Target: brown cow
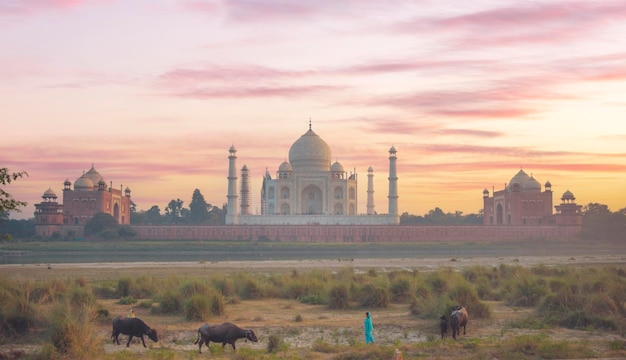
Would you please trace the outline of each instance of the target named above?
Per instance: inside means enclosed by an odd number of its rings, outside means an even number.
[[[451,314],[451,320],[452,334],[454,339],[456,339],[456,335],[460,335],[460,327],[463,327],[464,335],[466,334],[466,326],[469,319],[467,311],[464,307],[460,306],[456,306],[453,310]]]

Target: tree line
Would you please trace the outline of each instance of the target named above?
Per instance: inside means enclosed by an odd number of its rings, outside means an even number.
[[[136,211],[136,205],[132,202],[130,221],[131,225],[225,225],[226,205],[224,204],[220,207],[212,205],[206,201],[199,189],[194,189],[191,201],[188,208],[184,207],[184,203],[180,198],[171,200],[164,209],[163,215],[158,205],[153,205],[149,210],[143,211]]]

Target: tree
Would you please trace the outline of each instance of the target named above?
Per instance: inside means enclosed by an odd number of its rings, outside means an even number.
[[[206,222],[209,218],[209,205],[206,201],[199,189],[195,189],[192,195],[192,200],[189,206],[189,219],[191,224],[202,224]]]
[[[160,212],[160,208],[156,205],[154,205],[145,213],[146,217],[146,221],[147,223],[152,225],[161,224],[163,220]]]
[[[171,200],[165,210],[168,223],[173,224],[181,224],[184,220],[183,215],[187,213],[183,211],[183,201],[179,199],[175,200]]]
[[[612,212],[607,205],[596,203],[590,203],[582,208],[583,217],[582,222],[581,237],[586,239],[609,240],[617,240],[626,241],[626,211],[622,211]]]
[[[19,201],[15,199],[7,192],[0,186],[0,215],[8,217],[8,213],[12,211],[21,211],[20,208],[25,206],[28,204],[25,202]],[[10,184],[11,182],[28,175],[25,171],[14,173],[9,172],[8,168],[0,168],[0,185],[4,186]]]
[[[92,218],[88,220],[84,228],[84,232],[85,236],[91,236],[99,234],[106,230],[113,230],[117,232],[119,225],[115,218],[109,214],[103,213],[96,213]]]

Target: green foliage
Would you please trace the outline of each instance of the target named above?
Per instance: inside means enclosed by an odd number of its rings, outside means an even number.
[[[87,306],[93,306],[96,304],[97,300],[90,289],[81,287],[72,287],[68,292],[68,297],[69,301],[72,306],[82,307]]]
[[[185,300],[184,309],[184,313],[187,320],[192,321],[204,321],[208,319],[211,311],[211,302],[205,295],[199,294],[194,294],[189,298]]]
[[[6,185],[9,185],[11,182],[28,175],[28,173],[24,171],[15,173],[10,172],[8,168],[0,168],[0,185],[4,185],[0,189],[0,215],[5,215],[12,211],[21,211],[20,208],[25,206],[28,204],[25,202],[16,200],[6,191],[2,188]]]
[[[124,296],[119,299],[118,304],[125,305],[129,305],[133,304],[137,302],[138,301],[131,296]]]
[[[137,234],[138,233],[129,226],[120,226],[117,232],[119,238],[132,238],[136,236]]]
[[[209,218],[209,205],[202,194],[199,189],[195,189],[192,195],[192,199],[189,208],[189,224],[202,224],[206,222]]]
[[[102,213],[96,213],[93,217],[89,219],[85,225],[84,230],[85,236],[91,236],[95,235],[100,234],[106,230],[113,230],[117,237],[117,230],[119,225],[115,219],[110,214]]]
[[[97,234],[98,237],[102,239],[109,240],[114,240],[119,238],[119,235],[117,230],[113,229],[105,229]]]
[[[534,307],[538,304],[547,291],[545,284],[540,284],[534,277],[526,276],[522,276],[524,277],[512,279],[511,292],[506,297],[507,303],[514,306]]]
[[[165,290],[164,293],[158,296],[157,301],[159,304],[156,310],[158,313],[165,314],[176,314],[181,312],[183,308],[183,300],[180,294],[176,291],[169,290]]]

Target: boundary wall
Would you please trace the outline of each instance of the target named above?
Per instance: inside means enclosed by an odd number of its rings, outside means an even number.
[[[577,236],[581,230],[581,226],[503,226],[465,225],[451,226],[423,225],[243,225],[203,226],[170,225],[166,226],[131,226],[137,233],[135,239],[175,240],[193,239],[204,240],[223,240],[273,241],[284,242],[428,242],[469,241],[474,242],[504,240],[547,239],[570,239]]]

